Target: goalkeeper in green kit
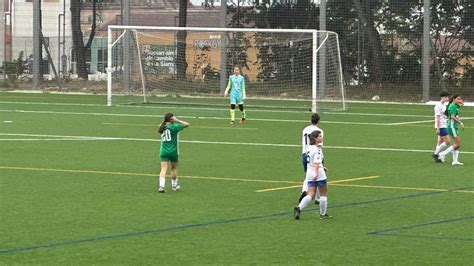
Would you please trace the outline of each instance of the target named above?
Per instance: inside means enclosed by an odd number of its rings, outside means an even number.
[[[181,188],[178,184],[177,173],[177,166],[179,158],[179,151],[178,147],[179,133],[185,128],[189,126],[188,122],[181,120],[177,118],[171,113],[165,113],[164,120],[161,124],[158,131],[161,135],[160,155],[161,165],[161,169],[159,177],[159,185],[158,192],[163,193],[165,192],[165,179],[168,166],[168,161],[171,166],[171,176],[172,180],[171,185],[173,191],[177,191]]]

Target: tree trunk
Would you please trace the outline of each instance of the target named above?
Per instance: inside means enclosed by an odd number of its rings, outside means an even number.
[[[368,67],[369,75],[370,80],[380,83],[382,81],[383,75],[382,48],[380,36],[374,24],[374,14],[372,9],[370,5],[371,0],[353,0],[357,11],[359,21],[364,29],[363,31],[366,35],[368,40],[368,52],[369,50],[368,58],[371,63],[366,66]]]
[[[93,1],[93,10],[92,14],[93,18],[93,22],[91,31],[87,45],[84,45],[82,29],[81,28],[81,15],[82,5],[80,0],[71,0],[71,8],[70,6],[71,13],[71,22],[73,42],[73,48],[75,57],[76,67],[77,73],[79,78],[88,79],[88,71],[86,63],[86,52],[90,47],[94,38],[95,34],[96,26],[96,0]]]
[[[186,79],[187,62],[186,61],[186,35],[187,35],[186,31],[179,31],[177,35],[177,56],[176,60],[177,74],[178,79]],[[187,0],[180,0],[179,5],[179,27],[186,27],[187,21],[186,23],[187,15]]]
[[[83,34],[81,28],[81,23],[80,19],[81,13],[81,4],[80,0],[71,0],[71,8],[70,6],[71,14],[71,20],[73,43],[73,49],[75,57],[76,67],[77,73],[80,78],[87,79],[87,73],[85,56],[86,54],[84,45],[83,40]]]

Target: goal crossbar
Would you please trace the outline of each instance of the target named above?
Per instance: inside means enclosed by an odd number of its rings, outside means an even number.
[[[215,28],[193,27],[179,27],[145,26],[131,26],[113,25],[109,25],[108,28],[110,30],[119,30],[121,29],[125,30],[129,29],[142,30],[154,30],[175,31],[179,31],[183,30],[190,31],[215,32],[264,32],[302,33],[324,32],[328,31],[313,30],[309,29],[271,29],[249,28]]]

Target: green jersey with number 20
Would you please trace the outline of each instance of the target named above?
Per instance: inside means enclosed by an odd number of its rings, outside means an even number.
[[[183,130],[184,128],[183,123],[182,125],[179,121],[174,123],[169,123],[166,127],[166,128],[161,135],[161,140],[160,155],[174,154],[178,154],[178,146],[179,132]]]

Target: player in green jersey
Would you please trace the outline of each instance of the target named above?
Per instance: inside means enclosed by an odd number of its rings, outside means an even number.
[[[160,155],[161,165],[161,169],[159,177],[159,187],[158,192],[163,193],[165,192],[165,179],[168,166],[168,161],[171,166],[171,173],[172,181],[171,183],[173,192],[174,191],[180,190],[180,186],[178,185],[177,172],[177,166],[179,158],[178,146],[179,134],[183,129],[189,126],[188,122],[181,120],[177,118],[171,113],[165,113],[164,120],[161,124],[158,131],[161,135]]]
[[[451,99],[446,111],[446,114],[448,118],[447,129],[448,129],[448,133],[453,140],[454,144],[439,154],[439,158],[442,162],[446,162],[446,155],[452,152],[453,154],[453,158],[452,165],[464,165],[458,160],[459,156],[459,150],[461,146],[458,126],[464,129],[464,125],[458,116],[460,116],[459,107],[463,105],[463,101],[462,97],[458,95],[454,95]]]

